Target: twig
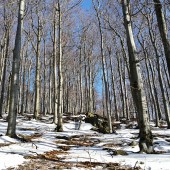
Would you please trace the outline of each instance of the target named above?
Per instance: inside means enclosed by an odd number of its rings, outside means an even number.
[[[138,167],[137,166],[138,161],[137,160],[134,166],[134,169]]]

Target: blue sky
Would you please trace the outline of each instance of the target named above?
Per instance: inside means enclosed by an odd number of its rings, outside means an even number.
[[[83,0],[82,5],[82,7],[88,10],[88,8],[89,10],[92,4],[91,0]]]

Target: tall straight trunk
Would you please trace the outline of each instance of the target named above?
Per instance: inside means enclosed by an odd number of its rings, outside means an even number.
[[[162,114],[160,113],[159,102],[157,106],[156,98],[155,98],[153,90],[155,87],[153,88],[152,84],[151,83],[151,78],[150,77],[148,64],[147,61],[148,63],[147,59],[149,58],[145,58],[145,64],[148,77],[148,81],[150,92],[152,98],[154,109],[154,111],[156,120],[155,124],[156,122],[156,127],[160,126],[159,125],[159,114]],[[152,106],[152,103],[151,104]]]
[[[74,86],[76,86],[74,82],[72,85],[73,93],[74,91],[73,95],[74,93],[74,99],[75,100],[71,101],[71,105],[70,106],[72,107],[72,111],[73,115],[75,115],[76,109],[76,100],[77,100],[75,95],[76,87]],[[74,72],[74,71],[73,70],[73,72]],[[73,75],[74,75],[74,74],[73,73]]]
[[[162,57],[163,67],[165,75],[165,78],[167,82],[166,93],[167,93],[167,97],[169,105],[170,105],[170,93],[167,92],[169,92],[168,89],[170,89],[170,76],[168,76],[165,65],[164,59]]]
[[[154,109],[154,110],[156,122],[155,123],[157,128],[159,125],[159,120],[161,117],[161,110],[159,104],[157,93],[157,90],[155,84],[155,78],[151,62],[148,56],[148,54],[147,49],[146,51],[144,44],[140,41],[139,37],[138,40],[142,48],[144,54],[145,60],[145,65],[148,78],[148,82],[150,91],[150,94],[153,102],[151,104],[151,108],[153,103]],[[149,72],[149,68],[151,72],[151,77],[149,73]],[[153,108],[151,109],[153,110]],[[151,112],[153,113],[153,111]]]
[[[165,74],[166,79],[169,90],[170,88],[170,77],[167,72],[166,68],[165,64],[166,66],[164,59],[162,58],[163,67]],[[170,100],[169,99],[169,101],[170,101]]]
[[[50,62],[49,73],[49,88],[48,86],[49,92],[49,113],[51,114],[53,109],[51,108],[53,108],[52,105],[52,95],[53,91],[52,87],[53,77],[53,70],[52,72],[53,65],[52,67],[53,63],[52,65],[53,61],[52,63],[52,58],[50,58]]]
[[[31,67],[31,63],[29,67],[28,66],[27,76],[28,74],[27,82],[27,86],[26,95],[25,108],[25,112],[29,112],[28,111],[30,112],[30,81]]]
[[[153,33],[151,29],[149,29],[149,34],[151,41],[152,44],[155,52],[157,65],[158,78],[159,82],[162,95],[162,99],[164,107],[167,124],[169,130],[170,128],[170,112],[167,100],[165,94],[163,82],[162,77],[161,68],[159,59],[160,57],[159,52],[157,48],[157,46],[155,40],[153,36]]]
[[[6,32],[5,30],[4,34],[1,39],[0,48],[0,55],[1,53],[0,58],[0,84],[1,86],[2,76],[2,75],[4,67],[4,60],[6,48],[6,41],[7,43],[6,38]]]
[[[168,91],[168,89],[166,85],[165,77],[163,73],[162,69],[160,70],[162,74],[162,80],[164,83],[164,88],[166,99],[168,104],[170,104],[170,97]]]
[[[80,91],[80,113],[83,113],[84,111],[84,106],[83,93],[83,89],[82,76],[82,68],[80,68],[79,77]],[[79,65],[82,66],[82,49],[80,46],[80,54],[79,61]]]
[[[95,78],[93,74],[92,83],[91,81],[92,85],[92,95],[93,103],[93,107],[94,113],[96,110],[96,101],[95,92],[94,88],[95,90],[94,86]]]
[[[117,104],[116,90],[115,85],[115,80],[113,70],[112,64],[112,60],[111,55],[109,55],[110,57],[110,64],[111,74],[112,88],[114,100],[115,114],[116,121],[120,120],[119,119],[118,111]]]
[[[7,38],[5,34],[5,37],[2,39],[4,39],[4,43],[2,45],[1,55],[2,53],[1,57],[0,66],[0,86],[1,86],[3,79],[3,75],[5,64],[5,58],[6,48],[8,48],[6,43],[7,43],[6,37]]]
[[[44,76],[43,80],[44,78],[43,92],[43,114],[46,115],[47,110],[47,106],[46,91],[46,41],[44,38],[44,73],[43,78]]]
[[[122,61],[120,57],[121,56],[117,54],[118,69],[119,76],[120,80],[119,78],[120,88],[120,95],[122,106],[123,117],[125,118],[126,117],[125,114],[125,102],[124,98],[125,100],[124,95],[123,85],[122,70],[122,66],[121,65]]]
[[[65,91],[65,113],[66,113],[70,112],[68,111],[69,105],[69,88],[68,90],[69,86],[69,81],[68,74],[66,74],[65,83],[66,84]]]
[[[102,60],[102,65],[103,79],[105,91],[105,105],[108,122],[109,133],[112,133],[113,130],[112,129],[111,115],[109,113],[109,109],[108,111],[109,106],[108,103],[109,105],[108,91],[109,89],[108,88],[106,69],[106,58],[104,52],[104,40],[102,28],[101,20],[99,12],[96,6],[95,5],[94,0],[92,0],[94,8],[96,12],[98,23],[99,30],[100,40],[100,49]]]
[[[5,58],[3,71],[2,74],[2,78],[1,89],[0,104],[0,117],[2,117],[3,105],[4,99],[5,85],[6,75],[7,61],[8,56],[9,42],[9,30],[6,30],[6,37],[5,35],[6,39],[5,37],[6,43],[4,44],[6,44],[4,48],[5,48],[5,54],[4,58]]]
[[[8,117],[8,121],[7,136],[13,137],[13,138],[17,137],[16,132],[16,124],[17,110],[18,100],[19,82],[19,77],[20,61],[21,43],[22,34],[23,22],[24,13],[25,7],[25,0],[20,0],[19,3],[18,21],[16,36],[15,41],[15,45],[13,55],[12,72],[11,80],[10,97],[9,112]]]
[[[125,107],[126,117],[128,121],[130,119],[129,110],[129,104],[127,90],[128,92],[126,82],[126,70],[127,66],[124,64],[124,69],[123,78],[124,92]]]
[[[130,1],[128,0],[122,0],[122,8],[124,19],[124,25],[126,30],[127,40],[128,51],[129,55],[130,75],[130,82],[133,100],[135,106],[136,106],[138,114],[139,122],[140,133],[139,134],[140,139],[139,142],[140,152],[151,153],[153,152],[153,138],[149,123],[149,118],[147,104],[145,93],[144,89],[142,76],[141,73],[140,64],[138,60],[136,47],[135,43],[132,29],[132,25],[130,15]]]
[[[57,123],[57,114],[58,116],[57,109],[58,106],[57,101],[57,50],[56,52],[57,47],[56,32],[56,18],[57,10],[57,6],[55,3],[55,8],[53,20],[53,38],[54,36],[53,41],[53,73],[54,89],[54,118],[53,120],[56,125]]]
[[[20,74],[19,79],[19,90],[18,99],[19,101],[17,111],[19,113],[21,113],[22,97],[23,90],[22,87],[22,82],[23,78],[24,64],[23,62],[25,50],[25,45],[24,47],[25,43],[23,46],[24,51],[23,49],[21,52],[21,61],[20,59],[21,62],[20,67],[20,71],[19,76]]]
[[[158,115],[159,121],[162,117],[162,113],[159,100],[157,89],[155,84],[156,84],[155,78],[156,76],[154,73],[153,66],[150,59],[148,59],[148,62],[151,73],[152,80],[152,84],[154,92],[155,100],[156,100],[156,104],[158,112]]]
[[[60,0],[58,0],[57,4],[58,12],[58,51],[59,49],[58,54],[58,80],[59,78],[58,87],[58,116],[57,114],[58,120],[57,127],[57,131],[63,131],[62,115],[62,111],[63,97],[63,82],[62,65],[63,60],[62,57],[63,59],[62,52],[62,36],[61,38],[62,34],[62,18],[60,5]]]
[[[79,88],[78,83],[79,85],[79,80],[78,75],[76,75],[77,77],[76,81],[74,82],[76,82],[75,89],[75,96],[76,100],[75,107],[75,112],[77,115],[79,108],[79,92],[78,94]],[[76,74],[77,74],[77,73],[76,72]]]
[[[89,56],[88,61],[88,66],[89,70],[88,68],[89,78],[89,100],[88,100],[89,102],[88,107],[89,105],[89,109],[88,109],[90,113],[93,113],[94,112],[93,107],[93,93],[92,78],[92,69],[91,56]]]
[[[25,101],[25,84],[26,70],[26,59],[24,63],[22,64],[24,64],[23,68],[24,66],[23,70],[22,81],[22,87],[21,100],[21,115],[24,115],[24,111]]]
[[[85,63],[84,71],[85,85],[85,95],[84,93],[85,98],[84,103],[85,101],[85,113],[89,112],[88,111],[88,87],[87,89],[88,85],[87,76],[88,78],[87,73],[87,64]],[[84,57],[84,62],[87,62],[85,61],[86,59],[86,54]],[[84,50],[85,50],[85,49],[84,48]],[[85,54],[85,51],[84,52]]]
[[[10,74],[8,79],[8,83],[7,94],[6,104],[5,108],[5,112],[8,113],[9,113],[9,107],[10,95],[11,81],[11,74]]]
[[[110,79],[109,75],[109,71],[107,61],[106,63],[106,73],[107,85],[108,97],[107,101],[108,99],[108,106],[107,104],[108,109],[108,113],[111,117],[112,116],[112,112],[111,103],[111,97],[110,90],[110,86],[109,77]]]
[[[162,5],[160,0],[153,0],[156,13],[157,21],[159,29],[159,30],[161,37],[164,49],[166,59],[169,75],[170,77],[170,42],[168,38],[168,34],[167,36],[168,31],[166,27],[166,23],[165,18],[163,12]]]
[[[159,58],[157,56],[157,63],[158,77],[160,85],[160,90],[161,88],[163,102],[165,113],[167,124],[167,128],[170,129],[170,112],[167,99],[166,98],[165,92],[164,88],[162,75],[161,71],[161,67],[159,62]]]
[[[104,84],[103,77],[102,80],[102,107],[103,113],[103,117],[106,117],[105,106],[105,95]]]
[[[40,31],[41,33],[40,28],[40,18],[38,15],[38,21],[37,36],[36,34],[37,38],[36,53],[36,67],[35,82],[35,99],[34,103],[35,101],[34,105],[35,103],[34,108],[34,118],[37,119],[38,119],[40,112],[40,49],[41,37],[40,33],[41,35]]]

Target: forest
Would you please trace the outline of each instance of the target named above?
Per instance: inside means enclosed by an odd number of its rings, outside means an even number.
[[[107,134],[113,137],[113,141],[119,133],[119,130],[126,125],[124,132],[129,128],[136,131],[130,134],[138,134],[137,138],[138,153],[153,154],[158,154],[155,148],[155,138],[159,137],[155,134],[155,130],[163,130],[158,136],[163,136],[163,131],[169,145],[170,139],[170,39],[170,0],[164,0],[48,0],[0,0],[0,125],[0,132],[2,137],[7,137],[15,141],[35,143],[19,130],[23,128],[28,132],[35,122],[47,124],[56,135],[61,134],[68,130],[67,123],[78,125],[73,131],[80,132],[83,124],[91,133],[87,135],[95,135],[91,132],[91,128],[97,133]],[[159,151],[159,154],[163,152],[170,153],[170,148],[163,151]],[[82,139],[82,133],[79,133],[80,142]],[[135,164],[134,168],[141,168]],[[90,157],[90,166],[93,167]],[[19,125],[23,123],[24,128]],[[30,127],[26,125],[30,122]],[[40,160],[40,155],[36,155]]]

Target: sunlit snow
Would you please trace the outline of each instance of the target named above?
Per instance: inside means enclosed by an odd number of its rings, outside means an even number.
[[[29,162],[29,159],[24,159],[24,156],[39,154],[49,151],[58,150],[58,145],[54,142],[57,140],[56,136],[65,136],[69,137],[75,135],[89,135],[91,139],[100,141],[95,146],[83,147],[77,147],[73,146],[68,151],[68,155],[65,155],[65,159],[62,161],[81,162],[87,161],[107,163],[112,162],[112,163],[117,162],[123,165],[127,165],[131,167],[140,167],[146,170],[166,170],[170,169],[170,130],[164,129],[154,128],[153,133],[155,136],[160,135],[154,139],[154,149],[163,153],[159,154],[138,154],[139,149],[138,145],[134,146],[128,145],[133,141],[138,142],[137,136],[139,131],[136,129],[127,129],[123,128],[118,130],[113,134],[102,134],[91,130],[93,126],[90,124],[83,122],[79,130],[75,130],[75,125],[74,121],[64,124],[64,132],[54,132],[55,124],[49,123],[48,124],[33,120],[29,121],[18,118],[17,121],[17,135],[24,135],[41,134],[41,136],[32,140],[31,142],[27,142],[25,143],[15,139],[10,138],[5,135],[7,124],[7,122],[4,122],[1,118],[0,123],[0,169],[6,169],[10,167],[16,167],[16,166],[24,163],[25,161]],[[123,156],[119,155],[117,156],[109,154],[108,151],[103,149],[106,144],[114,144],[113,149],[120,149],[125,151],[130,155]],[[167,137],[162,138],[163,135]]]

